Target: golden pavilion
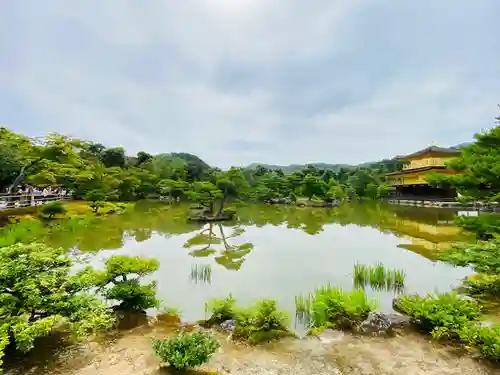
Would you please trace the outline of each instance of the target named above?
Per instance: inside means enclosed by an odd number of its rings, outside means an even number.
[[[455,189],[447,187],[430,185],[427,181],[427,177],[430,173],[449,174],[456,174],[460,172],[446,168],[446,162],[458,156],[461,152],[456,148],[444,148],[436,146],[431,146],[424,149],[408,155],[395,157],[396,160],[404,164],[403,169],[386,175],[388,181],[391,186],[391,194],[394,198],[399,199],[432,200],[453,200],[457,197]]]

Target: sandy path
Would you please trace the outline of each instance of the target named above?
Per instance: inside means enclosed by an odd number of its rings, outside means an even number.
[[[475,360],[472,356],[454,352],[451,348],[428,341],[422,335],[415,333],[406,333],[402,336],[387,338],[356,337],[349,334],[331,331],[320,338],[288,339],[275,344],[253,347],[235,344],[227,340],[225,336],[217,334],[222,348],[209,364],[203,368],[203,374],[228,374],[239,375],[262,374],[276,375],[280,374],[321,375],[331,374],[346,375],[445,375],[449,374],[478,375],[500,375],[500,371]],[[166,370],[160,370],[160,364],[151,351],[151,337],[163,337],[171,333],[172,328],[159,325],[151,327],[141,327],[123,333],[114,339],[103,342],[93,342],[71,347],[57,355],[57,360],[26,362],[24,367],[9,371],[8,374],[45,375],[151,375],[169,374]]]

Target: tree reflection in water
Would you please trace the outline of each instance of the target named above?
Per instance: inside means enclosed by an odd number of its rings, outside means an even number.
[[[206,257],[211,255],[218,254],[215,258],[216,262],[229,270],[239,270],[244,262],[246,256],[255,248],[253,244],[248,242],[240,244],[231,243],[233,239],[242,235],[245,230],[241,227],[237,226],[233,228],[231,235],[226,235],[222,223],[209,223],[202,231],[185,242],[184,248],[194,248],[189,254],[194,257]]]

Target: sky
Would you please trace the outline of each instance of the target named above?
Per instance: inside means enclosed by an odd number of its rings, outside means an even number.
[[[500,0],[494,0],[164,0],[0,0],[0,125],[34,137],[58,132],[112,146],[124,146],[128,153],[190,152],[219,167],[258,163],[281,164],[318,162],[355,164],[409,153],[433,144],[444,146],[470,141],[474,133],[494,126],[494,117],[500,114]]]

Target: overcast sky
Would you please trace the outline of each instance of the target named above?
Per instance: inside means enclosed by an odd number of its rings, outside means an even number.
[[[496,105],[500,100],[500,0],[147,0],[0,0],[0,124],[33,137],[55,131],[113,146],[123,145],[130,155],[142,150],[153,153],[181,151],[194,153],[211,164],[223,167],[259,162],[281,164],[314,162],[357,163],[412,152],[431,144],[452,145],[470,140],[474,132],[493,126],[493,118],[500,113]]]

